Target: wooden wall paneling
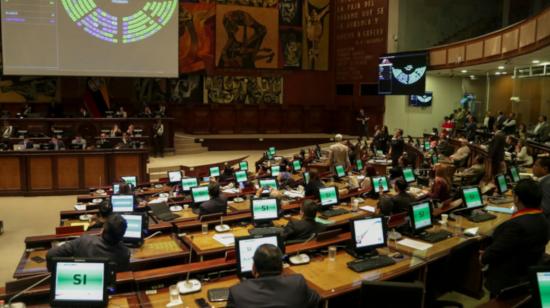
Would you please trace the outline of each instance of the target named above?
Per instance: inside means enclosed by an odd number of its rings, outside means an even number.
[[[301,133],[303,130],[303,126],[305,114],[303,113],[303,109],[297,106],[293,106],[289,107],[283,107],[282,112],[282,121],[283,119],[282,132],[285,133]]]
[[[206,134],[210,133],[211,124],[211,120],[210,113],[211,111],[209,106],[196,106],[192,111],[193,116],[192,121],[191,132],[199,134]]]
[[[20,168],[22,158],[14,156],[15,157],[0,157],[0,176],[0,190],[23,190],[23,182],[22,175],[20,170],[25,170]]]
[[[536,37],[537,41],[541,40],[549,36],[550,36],[550,11],[547,11],[547,12],[543,14],[537,18],[537,31]]]
[[[259,107],[260,125],[259,130],[263,133],[281,133],[281,126],[283,122],[283,116],[282,110],[280,106],[266,106],[264,105]]]
[[[261,120],[260,115],[258,111],[258,106],[240,106],[237,110],[237,114],[236,129],[235,129],[237,133],[258,133],[258,124]]]
[[[306,115],[304,118],[304,133],[321,133],[327,132],[331,131],[325,128],[327,125],[325,117],[324,118],[325,112],[325,106],[311,106],[313,107],[308,107],[304,109],[304,114]]]
[[[80,180],[79,173],[80,175],[79,157],[75,156],[58,156],[56,159],[56,169],[57,179],[56,184],[57,188],[62,189],[78,189],[80,186]]]
[[[113,173],[110,178],[108,184],[112,183],[123,176],[131,176],[133,175],[138,176],[138,182],[143,182],[144,178],[140,171],[141,169],[140,161],[140,156],[135,154],[119,154],[115,155],[110,155],[110,159],[111,169]]]
[[[211,124],[211,128],[212,133],[225,134],[231,134],[235,132],[235,125],[236,119],[235,114],[235,110],[234,106],[226,105],[216,105],[211,108],[211,115],[212,113],[211,119],[213,119]]]
[[[54,185],[53,176],[53,170],[52,157],[32,157],[32,156],[28,158],[28,165],[27,172],[29,175],[29,190],[44,190],[53,189]]]
[[[101,155],[88,155],[83,157],[83,161],[84,169],[83,167],[84,179],[84,187],[95,187],[99,186],[104,185],[108,182],[107,173],[107,166],[105,158],[107,156]]]

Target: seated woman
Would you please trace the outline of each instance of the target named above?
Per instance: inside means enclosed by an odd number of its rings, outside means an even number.
[[[435,199],[442,201],[446,200],[450,198],[450,184],[446,177],[446,172],[445,168],[441,165],[435,165],[435,177],[434,182],[431,188],[429,193],[427,195],[428,198]]]
[[[377,174],[376,170],[373,165],[369,164],[367,164],[365,170],[365,179],[361,182],[360,186],[361,188],[359,189],[370,191],[372,188],[371,181],[371,177],[377,176]]]
[[[533,158],[532,156],[528,154],[528,150],[526,145],[526,141],[524,139],[520,139],[520,140],[516,146],[515,151],[517,160],[520,165],[521,166],[526,167],[530,167],[533,163]]]

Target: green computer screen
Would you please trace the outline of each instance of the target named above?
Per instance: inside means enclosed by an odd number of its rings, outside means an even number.
[[[432,158],[432,163],[434,164],[438,163],[438,159],[437,155],[433,155]]]
[[[211,198],[210,197],[208,193],[208,187],[206,186],[201,186],[203,187],[198,187],[192,188],[192,192],[193,200],[195,203],[199,203],[207,201]]]
[[[280,172],[280,166],[272,166],[271,169],[271,175],[274,176],[278,176]]]
[[[135,176],[123,176],[122,179],[125,183],[133,186],[137,186],[137,177]]]
[[[519,181],[520,179],[517,168],[516,167],[512,167],[511,166],[510,171],[512,177],[512,181],[515,183]]]
[[[259,181],[259,185],[261,188],[268,187],[275,189],[277,189],[277,183],[275,179],[264,179],[266,180],[261,180]]]
[[[237,171],[235,174],[236,180],[238,183],[245,182],[248,180],[246,171]]]
[[[424,146],[425,150],[430,150],[431,148],[430,142],[429,141],[425,141],[427,142],[424,142]]]
[[[363,168],[363,164],[362,159],[361,161],[360,159],[356,161],[356,167],[358,171],[362,170]]]
[[[424,202],[413,206],[413,211],[414,223],[415,229],[419,229],[433,225],[432,224],[430,210],[430,203],[428,202]]]
[[[482,206],[482,198],[479,190],[476,186],[471,188],[467,188],[463,189],[463,193],[465,202],[467,208],[477,207]]]
[[[303,176],[304,178],[304,183],[307,184],[309,183],[310,177],[310,176],[309,172],[304,172]]]
[[[55,300],[62,301],[102,301],[104,296],[104,290],[105,276],[104,263],[90,263],[68,262],[58,262],[56,268],[55,277],[56,281],[55,285],[54,296]]]
[[[508,188],[505,176],[503,175],[498,175],[497,178],[497,180],[499,188],[500,193],[505,193],[508,189]]]
[[[240,166],[240,170],[247,171],[248,169],[248,162],[246,161],[241,161],[239,165]]]
[[[268,152],[267,150],[266,155],[269,160],[273,159],[273,155],[269,150]]]
[[[254,220],[277,219],[278,215],[277,200],[275,199],[252,199],[252,212]]]
[[[216,167],[210,167],[210,176],[215,177],[220,176],[220,169],[217,165]]]
[[[338,177],[344,177],[346,175],[344,167],[342,165],[339,165],[335,166],[336,173]]]
[[[182,185],[182,189],[186,191],[190,190],[193,187],[197,187],[198,185],[198,183],[197,178],[183,178],[181,181]]]
[[[293,161],[293,165],[294,171],[296,171],[297,172],[301,170],[302,166],[301,165],[301,161],[299,160],[295,160]]]
[[[379,190],[380,184],[382,184],[383,190],[385,192],[389,191],[389,187],[388,185],[387,178],[383,176],[379,177],[373,177],[372,180],[372,184],[375,192],[377,193],[381,192]]]
[[[541,307],[546,308],[550,308],[550,272],[538,272],[537,275],[538,288],[540,296],[541,306]]]
[[[330,205],[334,205],[338,204],[338,198],[337,194],[336,187],[328,187],[324,188],[320,188],[319,190],[319,194],[321,205],[324,206]]]
[[[276,148],[274,147],[270,147],[268,150],[268,151],[271,155],[275,155],[276,153]]]
[[[415,181],[415,177],[412,169],[410,168],[404,168],[403,170],[403,174],[404,178],[407,183],[410,183]]]

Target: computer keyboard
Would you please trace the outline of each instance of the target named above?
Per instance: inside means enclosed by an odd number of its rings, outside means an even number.
[[[277,227],[260,227],[262,228],[258,228],[250,229],[249,232],[250,235],[261,235],[278,234],[282,233],[283,228]]]
[[[389,257],[384,255],[379,255],[381,256],[376,256],[371,258],[355,260],[347,263],[348,268],[356,272],[363,272],[392,265],[396,263],[393,259]]]
[[[466,216],[466,217],[469,221],[478,223],[490,220],[495,219],[497,216],[487,213],[482,213],[480,214],[473,214],[469,216]]]
[[[437,230],[439,231],[427,232],[420,235],[419,234],[419,239],[431,243],[435,243],[443,240],[448,238],[452,236],[452,233],[444,230]]]
[[[339,208],[340,209],[334,209],[328,210],[321,212],[320,216],[324,218],[326,218],[340,215],[349,213],[349,211],[348,210]]]

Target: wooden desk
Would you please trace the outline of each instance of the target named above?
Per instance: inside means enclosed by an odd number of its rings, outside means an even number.
[[[0,152],[0,174],[11,175],[0,177],[0,195],[53,195],[87,193],[90,187],[114,182],[122,176],[127,175],[136,175],[139,179],[147,181],[146,165],[148,160],[148,150],[65,150],[63,151],[10,151]]]
[[[195,302],[196,299],[204,298],[208,303],[208,297],[207,293],[209,289],[220,288],[229,288],[239,283],[239,279],[235,276],[229,276],[216,281],[203,284],[200,292],[181,296],[183,303],[182,307],[192,307],[190,308],[198,307]],[[139,296],[142,307],[157,308],[165,308],[167,303],[170,301],[168,288],[163,288],[150,292],[140,292]],[[211,307],[225,307],[228,302],[222,302],[210,303]]]
[[[308,282],[311,287],[316,290],[323,299],[327,299],[350,291],[359,289],[363,280],[387,280],[408,273],[425,265],[425,262],[420,259],[413,257],[405,256],[401,259],[396,259],[396,264],[389,266],[361,273],[356,273],[347,267],[347,263],[355,259],[341,249],[338,253],[335,261],[331,261],[326,257],[314,257],[310,264],[303,266],[291,266],[284,271],[291,273],[302,274]],[[388,248],[379,249],[380,254],[388,254]]]
[[[117,294],[109,297],[108,306],[106,307],[111,308],[128,308],[141,307],[138,297],[139,296],[135,293],[128,293],[124,294]]]
[[[426,261],[433,261],[442,257],[447,256],[452,248],[466,241],[465,237],[454,236],[452,237],[436,243],[431,243],[431,247],[425,250],[415,249],[411,247],[405,246],[398,243],[400,241],[388,241],[388,246],[395,250],[399,251],[405,254],[413,256]],[[408,238],[414,240],[422,242],[420,240],[403,236],[404,239]]]

